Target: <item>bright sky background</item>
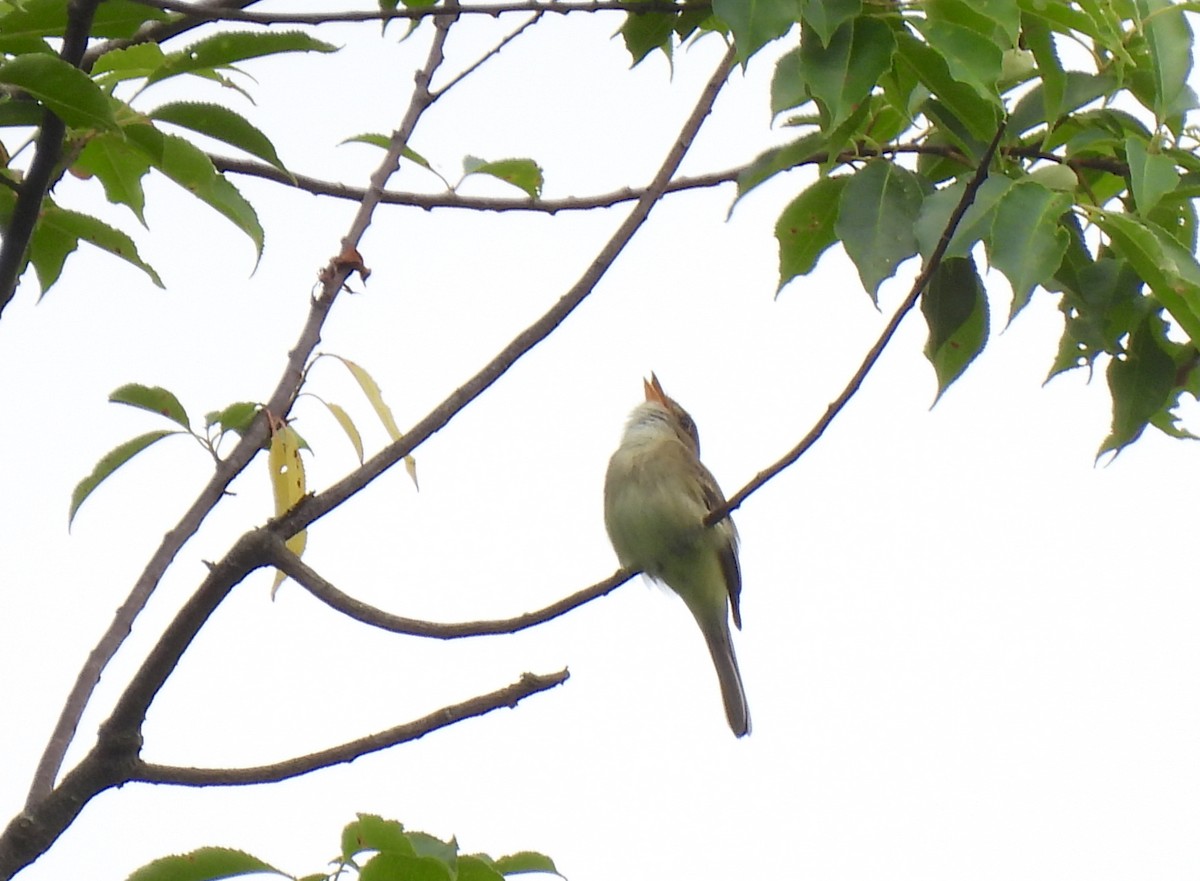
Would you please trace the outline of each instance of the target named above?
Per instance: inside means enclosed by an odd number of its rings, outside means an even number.
[[[1200,853],[1200,593],[1194,576],[1196,447],[1152,433],[1109,465],[1092,464],[1110,420],[1105,382],[1077,372],[1042,386],[1062,324],[1054,299],[1042,292],[1007,331],[1005,282],[996,275],[992,340],[982,356],[937,406],[920,314],[912,314],[860,393],[813,450],[737,512],[742,544],[744,630],[734,636],[755,724],[748,739],[730,735],[700,633],[675,597],[638,582],[530,633],[441,644],[376,632],[336,615],[289,581],[271,603],[264,573],[234,590],[150,711],[145,757],[174,764],[243,766],[275,761],[388,727],[536,672],[571,669],[566,686],[402,747],[277,786],[201,791],[133,785],[103,795],[22,879],[116,881],[154,857],[210,844],[243,848],[297,875],[321,870],[356,811],[374,812],[493,855],[531,848],[551,855],[571,881],[750,878],[915,879],[1194,879]],[[499,617],[532,610],[608,575],[616,564],[600,518],[604,467],[650,370],[698,421],[706,462],[730,494],[795,443],[833,400],[907,288],[907,279],[885,284],[878,313],[840,250],[776,297],[775,216],[813,177],[804,169],[755,191],[726,222],[732,186],[669,197],[587,302],[559,330],[417,452],[421,492],[398,470],[311,529],[306,561],[347,592],[399,614],[444,621]],[[7,710],[0,761],[0,814],[12,816],[75,673],[153,549],[207,477],[212,462],[184,438],[161,443],[101,487],[66,533],[69,492],[105,451],[160,423],[105,397],[130,380],[172,388],[193,415],[270,393],[300,326],[317,271],[335,251],[355,206],[238,178],[269,234],[258,271],[248,239],[162,179],[151,181],[142,255],[164,275],[166,293],[113,259],[80,253],[42,303],[29,280],[0,322],[0,551],[6,588],[0,635],[0,701]],[[374,274],[361,294],[339,298],[320,348],[357,360],[378,379],[402,428],[415,422],[540,314],[581,274],[629,208],[554,217],[382,208],[361,249]],[[609,191],[649,180],[724,49],[711,37],[676,59],[673,76],[660,56],[630,72],[614,16],[548,18],[435,106],[412,144],[453,180],[463,156],[534,156],[545,169],[547,198]],[[257,107],[208,85],[187,93],[231,104],[267,130],[294,171],[362,185],[379,152],[340,139],[396,127],[430,28],[403,43],[370,27],[324,31],[344,52],[249,64]],[[82,731],[90,734],[162,625],[236,536],[271,514],[264,456],[178,561],[105,679]],[[683,172],[729,168],[790,134],[768,128],[769,51],[729,83]],[[321,489],[355,466],[351,445],[311,398],[297,405],[296,426],[318,452],[308,460],[310,488]],[[330,360],[314,369],[309,390],[349,407],[375,450],[386,438],[342,368]],[[517,19],[457,24],[450,39],[448,70],[466,67]],[[129,212],[103,205],[98,183],[65,179],[56,198],[133,228]],[[432,175],[408,165],[393,187],[434,189]],[[182,94],[166,85],[143,96],[144,109]],[[480,179],[463,192],[516,193]]]

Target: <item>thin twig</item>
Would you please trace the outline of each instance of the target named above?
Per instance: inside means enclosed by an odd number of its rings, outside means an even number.
[[[446,640],[480,636],[513,633],[544,623],[611,592],[635,576],[637,571],[623,569],[596,583],[538,610],[510,618],[464,622],[432,622],[391,614],[361,601],[342,592],[288,549],[281,538],[266,541],[267,563],[281,571],[327,605],[353,619],[373,627],[400,634]]]
[[[365,755],[418,739],[429,733],[469,718],[481,716],[504,707],[513,707],[531,695],[549,690],[565,682],[570,677],[566,669],[556,673],[543,675],[527,673],[510,685],[440,709],[419,719],[321,751],[262,766],[241,768],[200,768],[141,763],[130,776],[129,781],[202,787],[251,785],[271,783],[293,778],[318,770],[353,761]]]
[[[626,187],[608,193],[554,199],[506,198],[465,196],[450,191],[431,194],[385,190],[379,198],[383,203],[416,207],[426,210],[441,208],[499,212],[522,211],[554,215],[564,211],[582,211],[613,206],[641,198],[647,189]],[[296,173],[288,173],[261,161],[208,154],[214,165],[220,171],[256,177],[300,189],[312,194],[360,202],[365,191],[361,188]],[[1116,159],[1092,156],[1064,156],[1029,147],[1006,147],[1000,152],[1007,157],[1052,161],[1076,169],[1096,169],[1120,176],[1128,175],[1128,166]],[[906,154],[942,156],[968,164],[968,158],[956,148],[944,145],[922,144],[898,144],[875,147],[862,146],[840,152],[835,162],[846,163],[859,159]],[[755,165],[753,161],[742,166],[701,175],[679,177],[669,183],[664,192],[671,193],[711,187],[736,181]],[[822,165],[829,161],[828,152],[820,151],[795,162],[788,170],[811,165]]]
[[[234,10],[220,11],[179,0],[134,0],[143,5],[184,15],[190,19],[219,21],[235,21],[268,25],[285,24],[317,25],[336,22],[349,23],[398,19],[418,19],[461,14],[494,16],[514,12],[546,12],[559,13],[617,11],[636,13],[665,13],[680,14],[687,11],[712,9],[710,2],[689,2],[675,3],[664,0],[571,0],[545,2],[541,0],[519,0],[515,2],[465,5],[452,12],[444,5],[417,7],[403,7],[387,10],[336,12],[282,13],[259,13]]]
[[[544,10],[540,10],[504,38],[492,49],[454,77],[447,84],[431,92],[435,101],[468,76],[472,74],[490,59],[496,56],[506,47],[529,28],[541,20],[544,14]]]
[[[706,525],[711,525],[723,519],[772,478],[797,461],[823,434],[834,419],[856,393],[894,335],[904,317],[914,307],[932,275],[939,265],[957,227],[987,175],[989,166],[996,153],[1006,127],[1002,123],[981,158],[978,166],[950,217],[934,250],[913,283],[909,293],[902,302],[839,396],[829,404],[824,414],[799,443],[776,462],[756,475],[749,483],[731,497],[724,506],[713,511],[705,520]]]

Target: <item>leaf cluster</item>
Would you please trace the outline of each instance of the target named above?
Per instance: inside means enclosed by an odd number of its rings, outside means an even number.
[[[1195,259],[1200,165],[1186,115],[1198,102],[1188,83],[1194,42],[1184,7],[1162,0],[1070,4],[1061,0],[932,0],[919,4],[849,0],[713,0],[714,19],[697,20],[695,11],[631,13],[623,34],[635,63],[704,30],[727,31],[744,65],[769,43],[782,40],[785,50],[774,64],[771,111],[799,136],[758,156],[738,175],[738,198],[800,166],[816,167],[819,176],[796,194],[777,220],[780,288],[812,271],[823,253],[840,243],[872,298],[909,258],[928,258],[983,150],[1002,123],[1005,127],[997,166],[958,228],[921,304],[930,331],[925,353],[935,369],[939,397],[985,347],[994,300],[1007,293],[980,274],[980,258],[1005,278],[1011,293],[1006,318],[1011,322],[1039,289],[1057,293],[1065,325],[1049,376],[1107,359],[1114,425],[1100,452],[1121,450],[1149,425],[1185,437],[1173,413],[1182,393],[1195,394],[1196,341],[1200,339],[1200,266]]]

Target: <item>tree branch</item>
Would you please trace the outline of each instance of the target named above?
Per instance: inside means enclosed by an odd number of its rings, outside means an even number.
[[[756,475],[749,483],[731,497],[724,506],[713,511],[705,520],[705,525],[710,526],[726,517],[767,482],[795,462],[820,438],[836,416],[856,393],[894,335],[904,317],[913,308],[941,261],[956,229],[973,201],[979,188],[987,178],[988,168],[998,149],[1005,127],[1002,123],[981,158],[980,162],[949,219],[935,248],[914,281],[910,290],[840,395],[829,404],[824,414],[799,443],[776,462]]]
[[[20,189],[7,227],[0,243],[0,315],[15,294],[18,280],[24,266],[29,242],[61,157],[65,128],[63,121],[49,109],[45,109],[32,161]],[[59,58],[74,66],[79,66],[86,49],[95,12],[101,0],[68,0],[67,21]]]
[[[336,22],[351,23],[399,19],[418,19],[463,14],[495,16],[509,12],[554,13],[617,11],[636,13],[681,13],[687,11],[712,9],[710,2],[692,2],[674,3],[667,0],[564,0],[560,2],[540,0],[516,0],[509,2],[460,6],[451,11],[449,6],[405,7],[388,10],[338,12],[282,13],[257,13],[234,10],[218,11],[180,0],[134,0],[142,5],[182,14],[194,20],[237,21],[267,25],[286,24],[317,25]]]
[[[563,211],[578,211],[609,207],[641,198],[648,189],[626,187],[609,193],[559,199],[504,198],[463,196],[453,191],[430,194],[386,190],[379,196],[382,203],[417,207],[426,210],[449,208],[497,212],[526,211],[553,215]],[[299,174],[292,174],[265,163],[253,160],[208,154],[215,167],[220,171],[256,177],[300,189],[313,194],[360,202],[365,191],[361,188]],[[1128,174],[1128,165],[1110,157],[1092,156],[1067,157],[1043,151],[1037,147],[1003,147],[1002,156],[1025,159],[1041,159],[1065,165],[1073,169],[1096,169],[1123,177]],[[872,147],[865,145],[838,153],[836,161],[843,164],[866,158],[904,154],[934,155],[957,160],[968,166],[969,159],[956,148],[944,145],[901,144]],[[737,180],[756,163],[752,162],[734,168],[702,175],[674,178],[665,189],[666,193],[711,187]],[[786,170],[811,165],[820,165],[829,161],[828,152],[820,151],[799,161]]]
[[[532,695],[560,685],[569,678],[569,672],[565,669],[545,676],[526,672],[513,684],[438,710],[419,719],[321,751],[266,765],[242,768],[199,768],[140,763],[128,781],[203,787],[251,785],[277,782],[355,760],[365,755],[418,739],[429,733],[469,718],[481,716],[503,707],[515,708],[519,702]]]
[[[224,495],[229,484],[260,451],[269,434],[268,417],[283,418],[290,409],[302,383],[304,367],[318,343],[324,322],[351,269],[338,256],[332,258],[322,275],[324,282],[321,293],[312,301],[306,322],[294,348],[290,351],[284,373],[261,414],[229,454],[178,523],[166,535],[80,671],[36,769],[26,803],[27,810],[50,793],[85,708],[98,683],[101,674],[122,643],[171,562]],[[356,246],[367,227],[384,186],[397,167],[401,150],[432,100],[426,85],[441,62],[445,38],[452,19],[439,17],[427,61],[417,76],[417,85],[404,118],[369,186],[343,243],[343,251]]]
[[[264,545],[266,563],[280,570],[322,602],[345,615],[367,625],[399,634],[446,640],[479,636],[513,633],[549,621],[588,602],[611,592],[638,574],[635,570],[621,569],[605,579],[538,610],[511,618],[455,623],[432,622],[395,615],[381,610],[344,593],[320,575],[288,549],[281,538],[275,536]]]

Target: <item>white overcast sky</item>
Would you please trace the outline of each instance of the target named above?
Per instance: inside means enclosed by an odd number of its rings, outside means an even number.
[[[1077,372],[1042,386],[1062,324],[1053,298],[1042,292],[1008,330],[1004,281],[988,277],[996,293],[990,346],[937,407],[920,314],[911,315],[859,394],[810,453],[741,508],[744,631],[734,635],[755,724],[750,738],[731,737],[699,631],[673,596],[638,582],[530,633],[441,645],[372,631],[332,613],[289,582],[272,603],[265,573],[238,587],[201,635],[150,712],[145,757],[174,764],[243,766],[279,760],[384,728],[536,672],[571,668],[566,686],[382,754],[275,786],[199,791],[133,785],[100,796],[23,879],[117,881],[153,857],[209,844],[243,848],[297,875],[321,870],[356,811],[374,812],[492,855],[530,848],[550,854],[571,881],[746,878],[917,879],[1194,879],[1200,850],[1200,596],[1194,568],[1198,448],[1152,433],[1109,465],[1092,464],[1110,420],[1104,379]],[[774,217],[813,177],[805,169],[752,194],[726,223],[732,186],[668,198],[583,307],[417,453],[421,492],[396,472],[311,529],[306,560],[347,592],[399,614],[445,621],[506,616],[533,609],[608,575],[616,564],[600,519],[604,465],[651,369],[699,422],[706,463],[730,493],[793,445],[837,394],[907,287],[906,279],[885,284],[877,312],[840,249],[776,297]],[[269,236],[258,271],[249,242],[206,208],[152,178],[142,251],[168,284],[165,293],[117,261],[81,252],[42,303],[29,279],[0,322],[0,556],[4,561],[0,699],[6,710],[0,765],[0,814],[13,815],[72,678],[154,547],[207,477],[212,463],[185,439],[162,443],[101,487],[66,533],[69,492],[105,451],[158,422],[105,400],[130,380],[172,388],[193,414],[269,395],[300,326],[317,271],[336,250],[355,206],[238,178]],[[382,208],[362,246],[371,281],[337,303],[320,348],[357,360],[377,378],[402,428],[415,422],[551,304],[583,272],[628,207],[590,214],[506,215]],[[453,179],[463,156],[533,156],[545,167],[548,198],[602,192],[649,180],[724,48],[710,37],[668,65],[656,57],[630,72],[614,16],[548,18],[436,105],[412,145]],[[345,51],[250,64],[257,107],[210,85],[150,89],[141,108],[183,95],[228,102],[266,129],[293,170],[362,185],[379,153],[340,139],[397,125],[430,28],[403,43],[369,26],[323,33]],[[161,626],[237,534],[270,516],[265,461],[258,461],[178,562],[108,674],[82,730],[89,735]],[[730,168],[789,135],[769,128],[770,51],[732,78],[683,170]],[[320,404],[300,402],[295,425],[314,446],[309,487],[321,489],[354,466],[351,448]],[[310,390],[351,408],[375,450],[385,434],[332,360],[314,369]],[[458,24],[450,38],[448,70],[464,68],[518,20]],[[98,183],[65,179],[55,197],[134,228],[129,212],[103,205]],[[408,165],[393,186],[428,189],[434,178]],[[509,194],[481,179],[463,192]]]

